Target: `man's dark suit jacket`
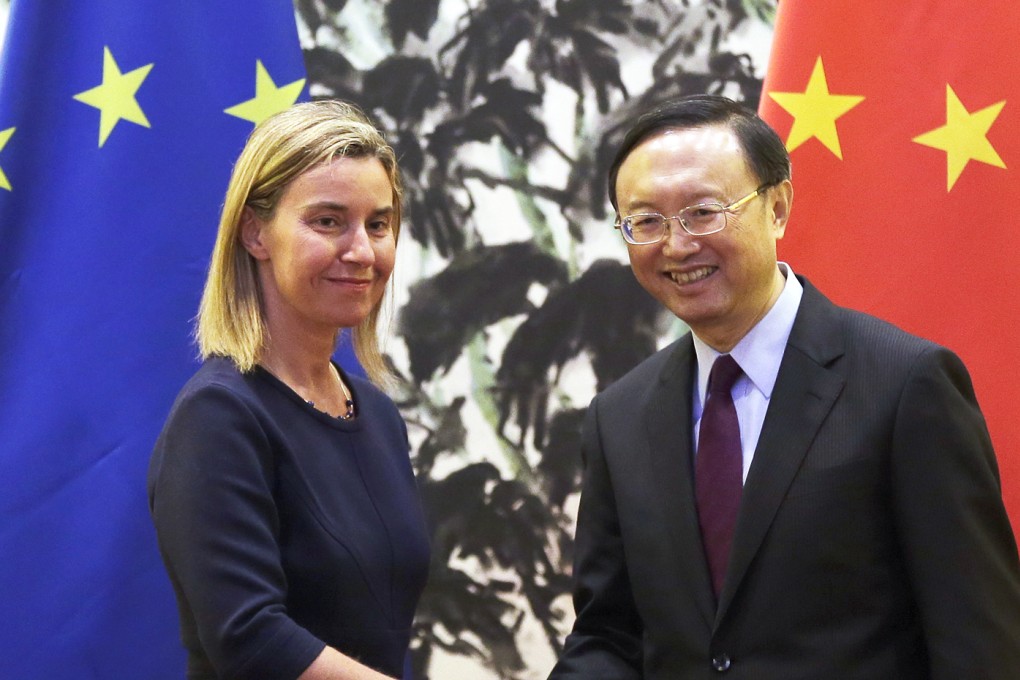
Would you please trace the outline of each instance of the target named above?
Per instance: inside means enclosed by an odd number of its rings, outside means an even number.
[[[691,401],[696,361],[690,334],[653,356],[595,398],[587,413],[584,440],[585,473],[577,526],[574,599],[577,621],[551,678],[555,680],[669,679],[786,680],[1020,679],[1020,573],[1016,544],[1002,502],[995,456],[965,368],[953,353],[867,315],[837,307],[802,278],[805,289],[745,484],[724,588],[715,604],[694,505]]]

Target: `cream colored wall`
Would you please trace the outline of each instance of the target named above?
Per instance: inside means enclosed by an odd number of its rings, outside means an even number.
[[[7,2],[0,0],[0,52],[2,50],[6,33],[7,18],[9,13],[9,6]]]

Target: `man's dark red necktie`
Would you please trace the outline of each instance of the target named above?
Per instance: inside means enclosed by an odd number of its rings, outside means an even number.
[[[703,543],[716,596],[721,592],[742,492],[742,455],[739,426],[731,390],[742,370],[730,355],[721,355],[716,360],[710,372],[706,402],[700,425],[699,443],[695,463],[695,488],[697,508]]]

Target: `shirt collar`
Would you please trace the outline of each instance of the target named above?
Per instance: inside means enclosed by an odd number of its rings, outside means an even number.
[[[730,353],[753,385],[768,399],[771,397],[787,342],[790,335],[803,293],[802,286],[787,263],[779,262],[779,266],[785,277],[785,283],[780,295],[770,310],[737,344]],[[710,369],[720,354],[692,333],[698,365],[697,390],[698,403],[704,403]]]

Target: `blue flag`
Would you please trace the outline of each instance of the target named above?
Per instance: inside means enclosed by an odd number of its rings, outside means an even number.
[[[145,496],[145,473],[151,449],[175,394],[198,365],[191,333],[230,170],[254,124],[302,96],[305,76],[293,8],[290,0],[205,0],[196,3],[57,0],[14,0],[0,62],[0,489],[0,678],[181,678],[185,668],[172,592],[158,554]]]

